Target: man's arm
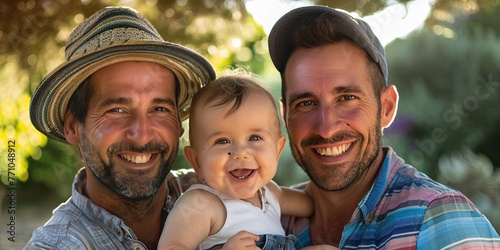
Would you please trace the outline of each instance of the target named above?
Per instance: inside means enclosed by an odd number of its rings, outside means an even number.
[[[297,216],[302,217],[308,217],[312,215],[314,211],[314,205],[311,197],[306,193],[302,190],[283,187],[278,186],[275,182],[272,181],[266,185],[275,195],[279,202],[281,209],[282,214]]]

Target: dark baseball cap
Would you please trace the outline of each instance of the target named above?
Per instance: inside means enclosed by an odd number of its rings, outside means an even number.
[[[296,45],[292,37],[293,30],[300,26],[306,25],[309,19],[323,15],[330,15],[332,22],[335,22],[336,31],[351,40],[364,50],[365,50],[371,59],[378,64],[384,77],[386,85],[388,81],[388,72],[384,49],[382,45],[369,26],[366,22],[358,18],[353,17],[345,12],[340,10],[324,6],[307,6],[294,9],[282,16],[274,25],[269,35],[268,40],[270,56],[275,66],[280,73],[283,73],[287,62]]]

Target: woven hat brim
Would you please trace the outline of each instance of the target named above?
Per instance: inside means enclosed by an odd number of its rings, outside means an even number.
[[[33,94],[30,106],[30,116],[33,126],[47,136],[58,141],[66,143],[63,126],[69,100],[76,89],[86,78],[96,71],[104,67],[115,63],[127,61],[141,61],[158,63],[170,69],[175,75],[180,85],[178,100],[178,104],[181,120],[188,119],[192,96],[203,86],[215,78],[215,72],[211,64],[201,55],[183,46],[167,42],[152,42],[148,43],[133,43],[117,45],[102,50],[89,53],[62,64],[43,79]]]

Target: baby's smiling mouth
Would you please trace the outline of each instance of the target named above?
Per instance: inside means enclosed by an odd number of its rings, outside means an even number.
[[[137,164],[145,163],[149,161],[151,159],[152,155],[153,154],[129,154],[125,153],[123,154],[119,154],[120,157],[130,162]]]
[[[241,179],[245,179],[252,175],[252,173],[256,170],[250,169],[236,169],[229,172],[229,173],[236,178]]]

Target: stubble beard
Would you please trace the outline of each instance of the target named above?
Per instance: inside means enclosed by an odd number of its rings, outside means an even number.
[[[325,191],[339,191],[347,188],[360,180],[365,176],[375,160],[381,147],[381,135],[380,122],[378,121],[370,131],[371,136],[368,138],[367,147],[365,152],[360,152],[354,161],[337,164],[320,165],[316,163],[310,158],[316,157],[307,155],[317,153],[310,150],[310,145],[329,144],[349,139],[356,139],[356,144],[351,147],[361,147],[365,139],[359,132],[340,132],[330,138],[326,139],[319,136],[312,136],[304,139],[299,145],[303,152],[309,149],[308,153],[300,153],[297,146],[290,140],[290,145],[292,153],[296,161],[306,173],[313,182],[320,188]],[[348,169],[344,172],[334,171],[338,169]]]
[[[172,166],[179,147],[173,147],[169,155],[165,155],[169,152],[169,145],[162,143],[150,142],[142,147],[138,147],[130,143],[120,143],[111,145],[107,151],[107,156],[109,160],[108,165],[104,160],[97,149],[89,141],[83,132],[81,137],[82,147],[82,155],[84,162],[98,180],[107,187],[119,195],[130,200],[141,200],[149,198],[155,195],[165,180]],[[130,152],[140,153],[149,152],[159,152],[160,158],[160,166],[156,174],[151,177],[146,176],[149,173],[140,170],[134,171],[128,171],[126,176],[119,172],[119,166],[113,160],[114,152],[120,151],[125,149]]]

